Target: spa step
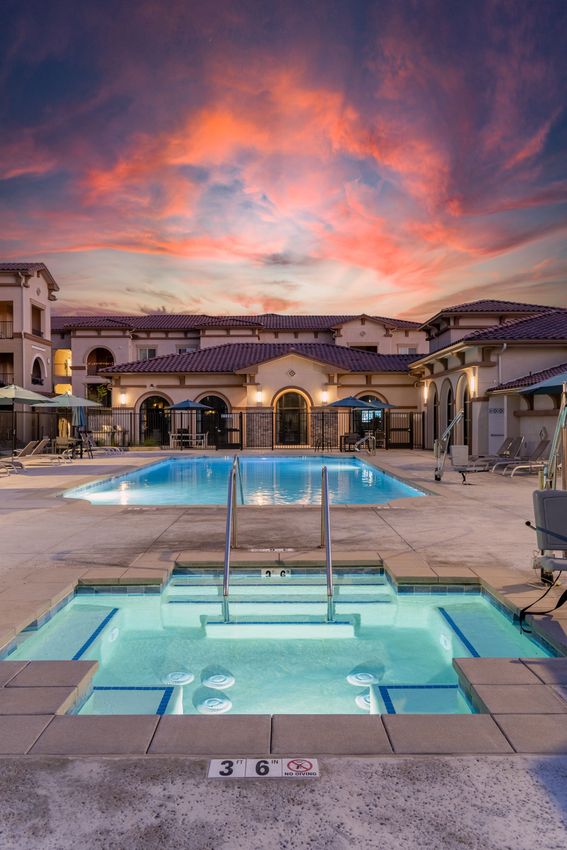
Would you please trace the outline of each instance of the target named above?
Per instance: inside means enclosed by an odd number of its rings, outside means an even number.
[[[225,639],[285,639],[291,637],[298,639],[347,639],[356,637],[353,617],[337,617],[333,622],[327,622],[324,617],[297,617],[290,615],[282,615],[279,619],[258,616],[246,617],[233,617],[232,608],[230,622],[226,623],[220,618],[207,618],[205,622],[205,632],[208,638]]]
[[[315,606],[327,603],[327,593],[323,590],[316,596],[292,596],[285,595],[275,598],[268,598],[264,596],[257,596],[243,597],[237,592],[231,593],[229,597],[230,604],[236,604],[244,606],[254,605],[257,611],[259,607],[270,606],[276,607],[287,606]],[[344,604],[353,605],[391,604],[393,601],[392,597],[385,594],[370,596],[343,596],[335,594],[333,602],[338,605]],[[217,603],[221,604],[223,597],[220,593],[217,597],[192,595],[168,597],[163,601],[167,604],[207,605]]]
[[[326,597],[326,583],[315,585],[295,585],[281,582],[276,585],[262,584],[243,586],[231,582],[230,595],[231,599],[271,600],[306,599],[318,599]],[[369,584],[371,585],[335,585],[335,596],[336,600],[347,599],[351,601],[356,599],[367,600],[393,599],[393,592],[389,586]],[[222,597],[222,586],[197,586],[169,584],[164,592],[164,597],[168,599],[199,600],[212,600]]]

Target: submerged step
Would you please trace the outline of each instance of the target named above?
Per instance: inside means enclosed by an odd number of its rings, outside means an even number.
[[[327,622],[322,620],[316,621],[284,619],[280,621],[270,620],[263,621],[258,619],[250,620],[242,618],[237,621],[232,621],[227,623],[219,621],[207,621],[204,626],[207,637],[218,639],[253,639],[257,638],[270,639],[347,639],[355,637],[354,623],[350,620],[344,619]]]

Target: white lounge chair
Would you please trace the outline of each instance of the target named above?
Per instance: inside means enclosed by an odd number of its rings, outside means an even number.
[[[506,461],[511,462],[517,460],[526,439],[522,436],[512,438],[506,438],[495,455],[482,455],[472,458],[470,462],[471,466],[478,467],[480,471],[486,471],[495,464]]]
[[[530,474],[536,473],[544,467],[546,455],[550,445],[550,439],[541,440],[528,457],[517,461],[500,462],[494,465],[491,470],[492,472],[497,471],[504,475],[510,474],[511,478],[520,471]]]

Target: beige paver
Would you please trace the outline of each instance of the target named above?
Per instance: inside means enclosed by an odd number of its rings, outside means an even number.
[[[121,577],[127,569],[120,567],[93,567],[85,571],[79,579],[79,584],[118,584]]]
[[[524,665],[520,659],[506,658],[458,658],[453,660],[453,665],[459,675],[465,680],[473,684],[490,684],[509,685],[516,684],[535,685],[540,684],[540,680]]]
[[[144,754],[147,750],[157,725],[158,717],[154,715],[118,715],[114,716],[71,715],[55,717],[31,750],[32,754],[89,755],[122,754]]]
[[[270,753],[271,719],[270,715],[242,715],[211,717],[204,717],[168,715],[161,718],[149,750],[150,753],[203,755],[207,756],[220,755],[261,755]]]
[[[0,620],[3,628],[17,632],[21,631],[48,611],[50,610],[50,603],[31,601],[25,604],[17,604],[8,600],[4,603],[0,603]]]
[[[567,658],[548,658],[530,659],[522,659],[523,664],[543,682],[549,684],[567,684]]]
[[[521,753],[548,754],[567,754],[567,714],[505,714],[503,715],[495,715],[494,719],[512,745],[515,751]]]
[[[403,715],[384,715],[383,720],[395,753],[429,754],[504,753],[513,751],[494,721],[487,715],[474,714],[468,715]]]
[[[482,685],[475,685],[476,696],[485,710],[493,714],[507,714],[558,713],[567,712],[567,706],[553,691],[549,686],[541,684],[529,685]]]
[[[73,687],[2,687],[0,691],[0,715],[14,715],[63,714],[73,706],[77,697],[77,689]]]
[[[26,583],[34,582],[38,581],[43,582],[52,582],[56,581],[69,582],[76,581],[80,575],[86,572],[87,567],[47,566],[37,566],[28,571],[22,571],[21,576],[22,580]]]
[[[23,670],[28,663],[27,661],[5,660],[0,662],[0,687],[2,687],[15,677],[19,672]]]
[[[0,605],[7,600],[14,603],[39,602],[47,602],[50,606],[54,606],[67,596],[73,593],[76,585],[76,581],[56,582],[47,583],[47,582],[36,581],[28,583],[20,583],[12,586],[0,593]]]
[[[8,683],[8,687],[74,687],[78,689],[79,694],[84,693],[99,666],[98,661],[64,660],[66,661],[31,661],[26,663],[24,669],[14,675]]]
[[[7,755],[26,754],[53,718],[53,715],[45,715],[26,715],[0,716],[0,754]]]
[[[122,575],[119,580],[119,584],[132,585],[161,585],[167,580],[170,574],[168,570],[164,569],[147,568],[129,567]]]
[[[135,557],[129,566],[134,567],[166,569],[171,572],[175,566],[176,561],[179,555],[179,550],[157,550],[159,551],[145,552]]]
[[[430,566],[424,556],[414,551],[391,554],[383,553],[383,560],[384,566],[395,580],[408,582],[413,580],[417,583],[438,583],[439,578]]]
[[[14,638],[16,633],[15,629],[12,627],[4,627],[4,622],[0,628],[0,652],[6,648],[10,644]]]
[[[272,719],[272,753],[289,755],[304,754],[348,754],[352,755],[390,753],[391,749],[380,716],[334,715],[274,715]]]

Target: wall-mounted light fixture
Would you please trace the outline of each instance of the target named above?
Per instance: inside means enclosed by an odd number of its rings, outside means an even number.
[[[122,392],[119,396],[119,401],[121,406],[125,406],[127,401],[127,397],[126,393]]]
[[[261,404],[263,400],[263,394],[261,389],[258,389],[256,392],[256,402],[257,404]]]
[[[321,394],[321,399],[323,404],[325,404],[329,401],[328,400],[329,395],[327,390],[323,390]]]
[[[474,397],[476,392],[476,375],[472,373],[469,377],[469,388],[470,394],[473,398]]]
[[[427,403],[429,390],[429,384],[430,383],[426,382],[423,385],[423,399],[424,403]]]

